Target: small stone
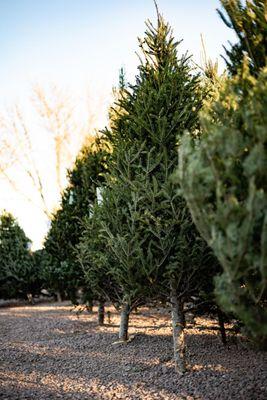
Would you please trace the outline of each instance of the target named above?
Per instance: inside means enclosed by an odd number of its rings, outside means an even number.
[[[167,373],[168,369],[164,364],[161,368],[162,369],[162,373],[165,374]]]

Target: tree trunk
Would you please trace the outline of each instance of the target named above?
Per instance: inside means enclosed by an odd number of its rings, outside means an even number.
[[[105,314],[104,301],[102,300],[99,301],[98,310],[98,323],[100,326],[104,325],[104,318]]]
[[[60,291],[57,291],[56,294],[57,302],[62,302],[63,300],[62,301],[62,296]]]
[[[33,297],[31,293],[29,293],[28,292],[27,297],[29,304],[33,305],[34,303]]]
[[[129,321],[130,307],[129,303],[125,302],[122,305],[120,320],[119,339],[123,341],[127,341],[128,339],[128,325]]]
[[[88,300],[86,304],[86,308],[89,313],[92,313],[93,311],[93,300]]]
[[[184,331],[185,319],[183,307],[183,303],[178,299],[177,294],[175,288],[173,284],[171,284],[171,294],[170,298],[171,302],[173,337],[174,358],[176,371],[182,374],[186,371],[185,346]]]
[[[227,343],[226,334],[224,323],[224,319],[222,311],[219,308],[217,314],[218,314],[219,330],[220,330],[222,343],[225,345]]]

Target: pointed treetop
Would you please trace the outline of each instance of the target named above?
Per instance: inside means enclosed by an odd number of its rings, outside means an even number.
[[[125,89],[126,86],[125,71],[124,67],[121,67],[119,73],[119,89],[121,90]]]
[[[266,33],[267,19],[267,0],[246,0],[246,2],[239,0],[221,0],[221,4],[224,10],[216,9],[219,15],[227,27],[234,30],[238,38],[238,42],[234,44],[230,43],[230,48],[228,49],[224,47],[226,53],[226,57],[223,57],[231,74],[236,74],[243,64],[244,57],[248,58],[248,61],[251,73],[257,75],[260,69],[266,65],[267,45],[267,37]]]
[[[158,25],[159,27],[160,23],[160,20],[162,17],[159,12],[158,5],[156,1],[157,0],[153,0],[155,7],[157,15]]]
[[[146,26],[147,28],[145,32],[144,38],[138,38],[139,42],[139,46],[142,52],[143,58],[138,55],[141,65],[141,69],[146,68],[158,70],[162,70],[175,64],[177,60],[177,47],[180,42],[175,42],[172,30],[169,23],[165,22],[163,16],[159,12],[158,7],[155,1],[155,5],[157,13],[157,26],[154,26],[152,22],[148,19],[146,22]]]

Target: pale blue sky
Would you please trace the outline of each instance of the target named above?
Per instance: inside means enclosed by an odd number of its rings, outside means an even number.
[[[92,83],[105,91],[117,81],[118,71],[121,65],[125,66],[129,79],[134,75],[137,59],[134,52],[137,48],[137,42],[136,37],[142,35],[144,31],[144,20],[148,18],[155,20],[155,13],[153,0],[0,0],[0,15],[1,19],[0,30],[0,83],[2,101],[13,95],[18,95],[33,81],[49,82],[56,81],[60,84],[80,87],[87,83]],[[183,38],[184,42],[180,49],[188,49],[198,62],[200,53],[200,33],[204,36],[209,55],[213,58],[219,57],[222,50],[222,44],[232,37],[231,31],[226,28],[218,16],[215,9],[219,6],[219,0],[159,0],[159,7],[165,17],[171,24],[178,39]]]
[[[138,48],[136,36],[142,36],[145,29],[144,21],[148,18],[155,22],[156,16],[153,0],[0,0],[0,111],[8,105],[18,101],[25,106],[31,93],[32,84],[38,83],[45,87],[51,83],[78,93],[77,104],[82,103],[85,88],[89,88],[92,102],[96,105],[98,116],[98,127],[103,127],[107,106],[112,88],[117,83],[119,70],[122,65],[126,70],[126,77],[131,81],[134,77],[138,60],[135,52]],[[223,62],[219,55],[223,53],[222,44],[234,39],[233,33],[223,24],[216,12],[216,8],[220,6],[219,0],[158,0],[159,9],[170,23],[177,39],[185,39],[180,47],[182,52],[188,50],[193,54],[195,61],[199,63],[201,54],[200,34],[203,34],[208,54],[213,60],[218,58],[223,69]],[[39,247],[47,229],[47,221],[41,211],[23,200],[17,193],[0,181],[0,208],[6,208],[16,216],[29,237],[33,240],[35,247]],[[37,156],[44,164],[49,163],[46,155],[39,152]],[[104,107],[98,107],[99,98],[104,102]],[[38,132],[33,129],[35,136]]]

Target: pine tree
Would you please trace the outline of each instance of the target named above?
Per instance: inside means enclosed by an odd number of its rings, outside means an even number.
[[[267,37],[267,17],[267,4],[266,0],[250,0],[243,2],[240,0],[221,0],[221,3],[225,11],[217,10],[224,23],[236,33],[238,39],[237,43],[233,45],[230,42],[230,49],[224,47],[226,54],[225,60],[230,73],[234,75],[242,65],[245,56],[247,59],[251,74],[256,74],[260,69],[266,65]]]
[[[105,302],[112,302],[115,306],[120,303],[121,295],[119,287],[116,284],[110,272],[116,262],[117,262],[108,251],[106,241],[102,234],[102,207],[96,203],[90,209],[90,216],[86,217],[83,222],[83,231],[79,243],[76,247],[76,253],[77,259],[83,270],[86,282],[86,286],[92,295],[93,299],[98,301],[103,308]],[[105,321],[99,317],[99,321],[100,325]]]
[[[0,217],[0,288],[0,298],[26,298],[28,294],[32,294],[39,289],[37,273],[35,268],[30,250],[31,243],[14,217],[8,212],[4,211]]]
[[[179,181],[197,227],[214,251],[223,268],[223,274],[216,279],[216,290],[219,303],[229,312],[233,312],[245,325],[250,336],[261,346],[267,346],[267,314],[266,310],[267,280],[267,259],[266,255],[267,221],[266,141],[267,77],[266,66],[259,68],[257,63],[251,63],[251,57],[245,57],[241,66],[233,77],[227,80],[221,88],[219,98],[207,107],[201,118],[203,132],[199,141],[193,141],[185,136],[180,152]],[[262,39],[261,16],[255,22],[253,14],[250,22],[255,28],[253,40],[260,43]],[[237,9],[231,18],[233,24],[240,15]],[[248,11],[252,5],[249,1],[246,5]]]
[[[190,57],[185,55],[178,59],[177,50],[179,43],[175,42],[169,25],[158,14],[158,24],[156,28],[148,21],[144,40],[139,40],[142,53],[141,63],[135,84],[124,87],[122,95],[116,108],[116,117],[112,123],[112,128],[104,132],[113,150],[109,166],[110,174],[104,194],[102,203],[103,231],[109,251],[119,261],[110,272],[123,293],[120,337],[127,340],[128,319],[131,308],[139,302],[160,296],[168,296],[171,302],[172,312],[175,360],[177,369],[181,372],[185,370],[183,330],[184,324],[184,302],[193,295],[199,293],[204,281],[212,278],[214,260],[205,242],[198,235],[184,200],[177,192],[171,178],[178,161],[177,152],[184,129],[196,137],[199,133],[198,112],[201,108],[204,95],[199,76],[190,65]]]
[[[97,138],[95,143],[84,146],[77,158],[73,169],[69,173],[69,185],[63,194],[60,208],[55,214],[51,223],[51,228],[47,236],[45,243],[45,250],[50,257],[50,261],[47,265],[44,272],[49,285],[57,291],[62,293],[66,292],[75,304],[76,300],[77,289],[83,289],[85,297],[90,301],[90,296],[86,288],[86,284],[83,271],[76,257],[76,247],[80,240],[83,229],[83,221],[90,212],[90,208],[94,202],[96,197],[96,189],[103,179],[105,168],[107,152],[101,144],[101,140]]]

